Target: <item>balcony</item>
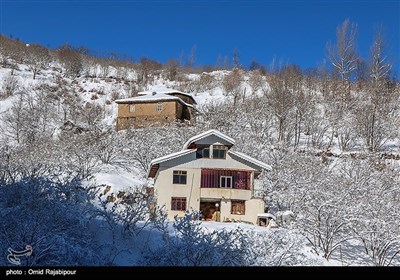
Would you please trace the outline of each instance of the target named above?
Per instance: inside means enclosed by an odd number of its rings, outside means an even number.
[[[200,198],[219,199],[228,199],[243,200],[247,200],[251,199],[251,190],[240,189],[224,188],[201,188],[200,191]]]
[[[201,169],[201,188],[225,188],[247,190],[251,190],[251,171],[238,170],[226,169]]]

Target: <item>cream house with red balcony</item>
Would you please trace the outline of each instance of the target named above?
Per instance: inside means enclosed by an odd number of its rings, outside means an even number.
[[[261,185],[259,177],[263,170],[270,171],[271,167],[264,163],[242,153],[231,150],[235,143],[234,139],[216,130],[210,130],[191,138],[185,143],[181,151],[155,159],[150,164],[148,178],[154,178],[154,190],[159,206],[165,205],[168,212],[168,219],[173,220],[175,215],[183,216],[185,211],[192,209],[201,212],[203,220],[226,221],[243,221],[257,223],[257,215],[263,213],[265,207],[263,198],[257,190]]]

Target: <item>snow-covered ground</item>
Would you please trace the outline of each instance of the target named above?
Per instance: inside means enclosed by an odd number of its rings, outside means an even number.
[[[332,260],[328,261],[312,252],[311,248],[305,244],[304,237],[297,233],[287,229],[279,228],[260,227],[252,225],[240,223],[199,222],[202,229],[207,233],[226,231],[228,232],[236,230],[239,228],[251,236],[253,242],[262,244],[266,241],[270,242],[267,246],[271,252],[265,252],[265,258],[260,258],[257,263],[258,266],[269,265],[284,265],[319,266],[338,266],[343,265],[337,260]],[[99,244],[111,244],[115,239],[115,251],[115,255],[110,258],[113,265],[129,266],[132,265],[140,265],[143,257],[147,250],[155,250],[165,246],[165,238],[162,233],[158,230],[149,226],[145,226],[136,235],[132,236],[124,235],[121,230],[117,236],[113,236],[106,224],[99,221],[98,226],[101,230],[96,229],[101,233],[97,236]],[[167,230],[170,239],[178,234],[173,226],[173,222],[168,222]],[[279,243],[283,241],[283,246]],[[272,256],[272,249],[274,255]],[[282,263],[277,262],[282,261]]]

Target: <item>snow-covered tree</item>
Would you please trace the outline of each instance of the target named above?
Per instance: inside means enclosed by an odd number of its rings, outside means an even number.
[[[382,266],[394,265],[400,261],[400,237],[399,222],[397,218],[399,214],[399,201],[400,195],[399,174],[399,170],[397,166],[393,166],[386,161],[372,157],[368,160],[351,161],[344,163],[341,172],[349,192],[348,204],[346,211],[352,216],[351,223],[351,228],[354,233],[354,237],[361,240],[363,246],[366,254],[370,257],[375,265]]]
[[[10,74],[5,76],[3,82],[2,87],[0,93],[0,98],[6,98],[12,96],[20,89],[20,85],[18,79]]]
[[[240,227],[230,231],[224,230],[208,230],[202,227],[200,222],[198,213],[186,213],[184,217],[180,218],[176,217],[173,225],[174,235],[163,235],[167,238],[157,248],[150,248],[148,246],[144,252],[143,264],[155,266],[239,266],[248,265],[248,261],[246,255],[249,243],[248,237]]]
[[[0,218],[2,222],[0,229],[0,250],[6,253],[8,248],[18,251],[29,245],[33,248],[32,254],[25,258],[21,258],[21,264],[28,266],[49,265],[98,265],[102,263],[102,257],[97,250],[97,246],[93,239],[94,233],[89,225],[94,221],[89,218],[92,206],[86,203],[85,194],[80,187],[80,183],[72,181],[67,184],[60,184],[41,178],[36,179],[24,178],[18,182],[9,184],[1,183],[0,190]],[[7,261],[5,253],[0,259],[0,264],[5,266],[11,264]]]

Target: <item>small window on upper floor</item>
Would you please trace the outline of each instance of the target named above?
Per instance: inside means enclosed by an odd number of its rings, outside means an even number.
[[[156,107],[157,111],[157,112],[161,112],[163,109],[163,103],[162,102],[158,102],[157,105],[157,109]]]
[[[129,107],[129,111],[131,112],[135,112],[135,104],[130,104]]]
[[[225,159],[226,157],[226,155],[227,147],[222,145],[214,145],[213,148],[213,158],[216,159]]]
[[[173,184],[186,184],[187,182],[187,171],[186,171],[177,170],[173,171]]]

